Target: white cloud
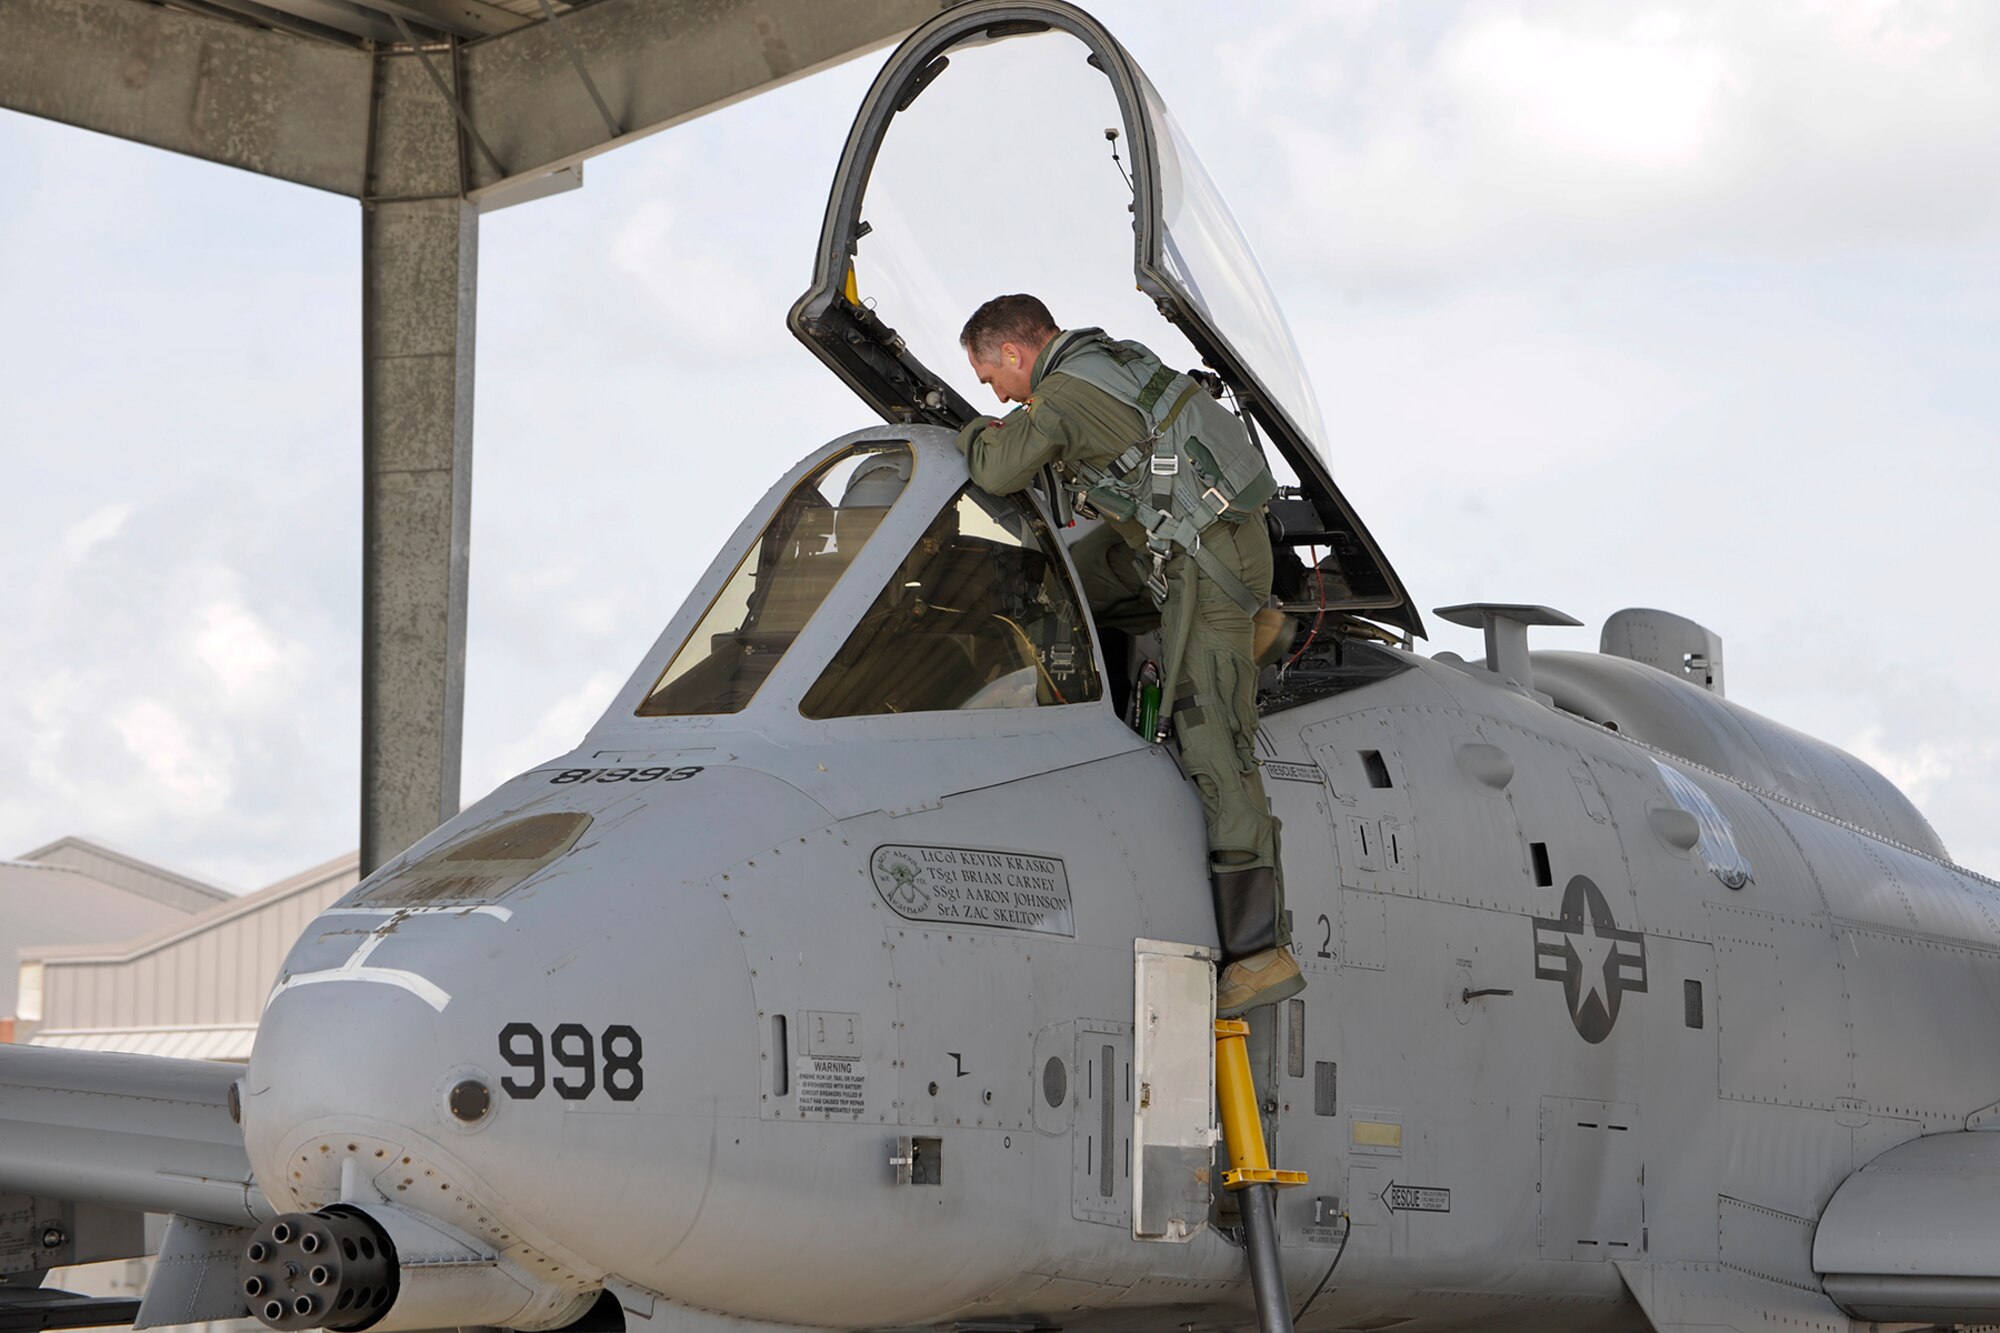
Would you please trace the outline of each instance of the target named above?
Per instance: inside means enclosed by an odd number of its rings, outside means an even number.
[[[1634,16],[1619,30],[1606,33],[1581,31],[1567,24],[1531,21],[1517,13],[1501,12],[1475,21],[1448,45],[1440,61],[1442,77],[1456,88],[1461,111],[1474,126],[1484,149],[1501,148],[1511,158],[1544,156],[1565,158],[1581,172],[1622,171],[1657,173],[1682,169],[1698,160],[1715,127],[1718,101],[1729,85],[1727,58],[1713,45],[1681,41],[1685,26],[1676,15],[1655,11]]]
[[[133,503],[120,501],[108,504],[92,511],[63,530],[58,547],[62,560],[73,564],[83,560],[98,547],[115,539],[135,510]]]
[[[17,776],[18,808],[24,812],[35,810],[43,800],[60,805],[74,801],[82,792],[81,776],[66,762],[69,748],[64,742],[70,717],[91,706],[95,693],[74,669],[57,666],[38,677],[24,673],[12,675],[17,713],[6,750],[13,758]],[[57,833],[41,836],[25,826],[15,830],[15,840],[25,845],[55,837]]]
[[[718,237],[690,223],[679,198],[698,188],[685,151],[675,145],[648,165],[646,196],[636,203],[610,240],[608,255],[613,269],[631,280],[646,299],[657,330],[672,337],[677,350],[704,360],[720,356],[742,357],[762,349],[764,331],[776,306],[791,299],[742,263],[741,234]]]
[[[1960,760],[1950,745],[1921,741],[1911,745],[1897,745],[1881,723],[1869,725],[1843,748],[1884,775],[1921,809],[1932,796],[1939,785],[1951,779],[1960,768]]]
[[[281,644],[263,621],[243,606],[229,601],[210,604],[199,611],[193,645],[194,654],[212,673],[226,694],[237,695],[260,688],[267,695],[279,686],[270,676],[289,658],[298,655],[298,646]]]
[[[484,785],[472,784],[466,793],[467,802],[529,768],[575,748],[604,711],[617,689],[627,681],[627,671],[599,670],[574,688],[547,703],[528,730],[508,738],[491,752]]]
[[[1798,8],[1801,15],[1824,22],[1826,32],[1838,47],[1859,61],[1897,70],[1913,70],[1939,55],[1945,46],[1969,23],[1979,17],[1974,10],[1985,7],[1976,0],[1969,4],[1959,0],[1812,0]]]
[[[1443,491],[1497,501],[1514,491],[1542,485],[1550,474],[1642,450],[1702,392],[1682,368],[1647,355],[1646,350],[1584,335],[1534,292],[1482,290],[1429,304],[1411,303],[1339,319],[1313,318],[1296,329],[1315,362],[1328,368],[1320,377],[1337,477],[1379,480],[1433,496]]]
[[[158,699],[141,698],[118,706],[111,714],[111,722],[131,757],[192,816],[213,814],[228,798],[232,788],[227,757],[198,738],[189,724]]]
[[[1265,229],[1284,253],[1322,252],[1343,285],[1431,283],[1534,263],[1605,259],[1646,263],[1674,253],[1749,251],[1764,254],[1901,244],[1961,244],[1982,234],[2000,207],[2000,179],[1965,164],[2000,155],[2000,89],[1992,59],[2000,11],[1978,5],[1841,3],[1783,6],[1708,4],[1618,6],[1476,0],[1443,25],[1432,7],[1309,12],[1284,24],[1284,48],[1248,37],[1223,57],[1250,112],[1251,140],[1271,147],[1291,193],[1283,224]],[[1318,72],[1298,80],[1279,73],[1293,47],[1323,53]]]

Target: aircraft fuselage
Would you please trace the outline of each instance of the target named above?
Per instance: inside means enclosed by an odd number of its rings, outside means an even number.
[[[1106,703],[761,725],[758,718],[632,719],[628,692],[580,749],[512,781],[369,880],[305,933],[271,999],[247,1083],[245,1131],[260,1183],[281,1210],[377,1196],[480,1238],[532,1281],[515,1326],[560,1327],[609,1278],[628,1305],[653,1298],[771,1323],[853,1327],[1038,1316],[1067,1327],[1156,1323],[1161,1312],[1244,1311],[1243,1254],[1213,1225],[1181,1244],[1132,1236],[1134,940],[1214,945],[1199,802],[1168,752],[1137,739]],[[1626,1290],[1638,1269],[1724,1263],[1809,1288],[1812,1222],[1847,1174],[1899,1140],[1950,1127],[2000,1097],[2000,1041],[1991,1024],[1937,1025],[1931,1015],[1993,984],[2000,898],[1985,880],[1571,716],[1485,672],[1371,647],[1378,678],[1266,717],[1260,737],[1306,993],[1252,1023],[1276,1161],[1313,1179],[1280,1199],[1288,1280],[1301,1304],[1339,1260],[1309,1322],[1412,1317],[1423,1328],[1504,1314],[1549,1326],[1639,1319]],[[914,488],[953,489],[943,433],[924,436]],[[477,1117],[460,1113],[466,1083],[484,1088]],[[1713,803],[1697,828],[1687,783]]]

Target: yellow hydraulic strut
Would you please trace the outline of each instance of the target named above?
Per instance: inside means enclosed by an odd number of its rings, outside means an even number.
[[[1275,1190],[1308,1184],[1308,1173],[1271,1168],[1247,1049],[1248,1023],[1237,1019],[1215,1020],[1217,1103],[1230,1161],[1222,1179],[1227,1190],[1243,1194],[1240,1206],[1261,1333],[1291,1333],[1293,1324],[1280,1264],[1275,1220]]]

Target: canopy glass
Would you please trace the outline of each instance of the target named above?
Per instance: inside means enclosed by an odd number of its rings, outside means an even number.
[[[1289,545],[1327,547],[1328,603],[1416,634],[1422,627],[1397,578],[1334,483],[1322,420],[1302,358],[1268,281],[1215,185],[1154,87],[1106,30],[1068,3],[971,0],[918,29],[892,56],[862,105],[834,182],[816,261],[815,283],[791,311],[794,331],[885,419],[956,426],[999,405],[968,368],[956,335],[982,301],[1005,292],[1035,293],[1065,327],[1093,326],[1147,343],[1171,365],[1210,367],[1268,445],[1274,472],[1295,489],[1274,506]]]

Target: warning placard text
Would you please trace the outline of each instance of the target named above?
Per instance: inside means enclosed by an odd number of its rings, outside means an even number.
[[[801,1056],[795,1061],[793,1075],[798,1108],[803,1116],[857,1116],[865,1110],[865,1064],[859,1060]]]

